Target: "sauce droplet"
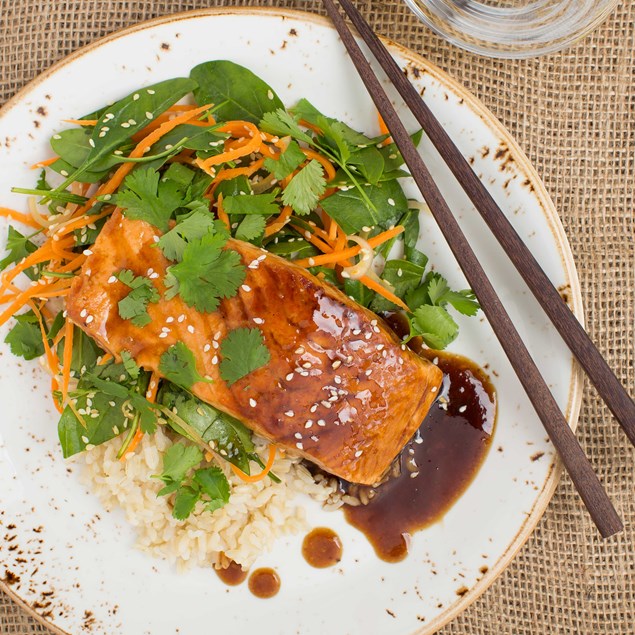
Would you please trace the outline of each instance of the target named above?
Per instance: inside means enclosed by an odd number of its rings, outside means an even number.
[[[241,584],[247,578],[248,570],[244,570],[239,564],[231,560],[228,567],[223,569],[216,569],[216,573],[221,580],[221,581],[230,586],[235,586]]]
[[[279,591],[281,583],[279,576],[273,569],[267,568],[262,568],[254,571],[249,578],[248,585],[252,594],[259,598],[265,599],[275,596]]]
[[[335,532],[328,528],[316,528],[306,535],[303,542],[302,549],[303,555],[308,564],[316,568],[324,568],[332,566],[338,563],[341,559],[343,550],[341,541],[339,537]]]

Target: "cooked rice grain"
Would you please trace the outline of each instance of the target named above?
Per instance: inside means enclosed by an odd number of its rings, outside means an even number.
[[[255,483],[245,483],[224,466],[224,470],[231,486],[231,496],[228,504],[212,513],[206,511],[200,502],[191,516],[183,522],[173,518],[170,497],[156,497],[162,486],[161,480],[150,478],[161,471],[162,455],[172,442],[160,427],[154,435],[144,437],[135,452],[122,463],[116,456],[119,445],[116,441],[104,444],[84,453],[86,479],[107,510],[120,506],[137,532],[137,546],[141,549],[176,564],[178,568],[193,566],[226,566],[229,558],[249,568],[261,553],[269,550],[278,536],[302,531],[307,526],[301,500],[297,495],[306,495],[329,508],[339,507],[335,482],[331,479],[323,479],[318,484],[298,459],[278,455],[272,469],[281,480],[278,485],[268,478]],[[266,445],[262,441],[256,446],[259,453],[266,454]]]

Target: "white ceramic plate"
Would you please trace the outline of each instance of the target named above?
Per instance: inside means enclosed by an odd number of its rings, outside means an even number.
[[[300,553],[301,536],[279,542],[273,553],[263,554],[257,565],[276,567],[283,581],[277,597],[263,601],[251,596],[246,586],[226,588],[210,570],[198,569],[184,574],[133,549],[133,531],[119,513],[106,513],[61,458],[48,391],[48,381],[36,363],[21,363],[1,345],[0,398],[3,408],[0,430],[0,555],[6,590],[62,632],[137,635],[195,634],[200,632],[323,635],[406,635],[432,632],[474,600],[502,571],[538,521],[555,487],[558,471],[552,447],[485,319],[462,319],[460,337],[451,348],[488,367],[499,395],[498,423],[492,449],[474,482],[442,521],[414,536],[409,557],[396,565],[380,561],[363,535],[346,524],[340,513],[327,513],[305,501],[310,522],[335,528],[344,542],[344,558],[336,569],[316,570],[305,564]],[[30,186],[35,176],[27,167],[49,153],[46,140],[65,125],[60,120],[87,112],[142,85],[187,73],[196,63],[225,57],[246,66],[268,81],[289,105],[304,95],[321,110],[364,130],[377,133],[375,111],[333,28],[321,18],[300,13],[232,9],[185,14],[157,20],[109,37],[73,55],[26,88],[3,109],[0,118],[0,202],[23,209],[25,199],[9,192],[12,185]],[[555,284],[564,288],[579,320],[582,315],[579,290],[571,255],[556,213],[540,181],[519,148],[485,108],[457,84],[415,54],[391,44],[400,64],[416,70],[410,76],[465,155],[473,158],[476,170]],[[568,353],[429,144],[424,141],[421,152],[456,214],[570,422],[575,423],[580,399],[580,383]],[[421,247],[455,287],[464,288],[465,282],[431,217],[423,218]]]

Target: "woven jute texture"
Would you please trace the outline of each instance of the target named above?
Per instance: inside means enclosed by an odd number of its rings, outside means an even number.
[[[565,52],[530,61],[501,61],[477,57],[452,47],[420,25],[400,0],[356,0],[365,15],[379,32],[425,55],[473,91],[512,132],[542,176],[562,218],[580,276],[588,326],[592,336],[632,394],[635,390],[634,352],[635,216],[633,196],[635,140],[635,2],[625,2],[599,30]],[[586,514],[568,477],[564,476],[541,523],[513,563],[481,599],[440,632],[444,635],[633,635],[635,631],[635,508],[634,453],[607,409],[587,383],[577,434],[626,524],[625,532],[603,543]],[[321,12],[319,0],[294,1],[133,0],[0,0],[0,104],[57,60],[104,35],[155,16],[211,6],[279,6]],[[25,635],[49,633],[0,592],[0,634]]]

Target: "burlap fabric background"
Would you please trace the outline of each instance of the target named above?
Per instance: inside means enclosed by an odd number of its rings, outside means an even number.
[[[541,174],[563,220],[580,274],[588,328],[620,377],[635,392],[634,350],[635,214],[633,197],[635,140],[635,3],[625,2],[603,26],[577,46],[559,54],[528,61],[498,61],[477,57],[453,48],[421,26],[400,0],[357,0],[360,7],[378,31],[426,56],[473,91],[512,132]],[[445,635],[632,635],[635,631],[635,522],[634,453],[606,408],[589,387],[582,406],[578,435],[626,523],[626,532],[603,543],[580,504],[569,479],[565,475],[541,523],[515,561],[483,597],[441,632]],[[155,16],[214,5],[233,6],[258,5],[291,7],[320,12],[320,0],[293,1],[213,0],[0,0],[0,104],[58,59],[105,34]],[[48,632],[0,592],[0,633],[10,635],[44,634]]]

